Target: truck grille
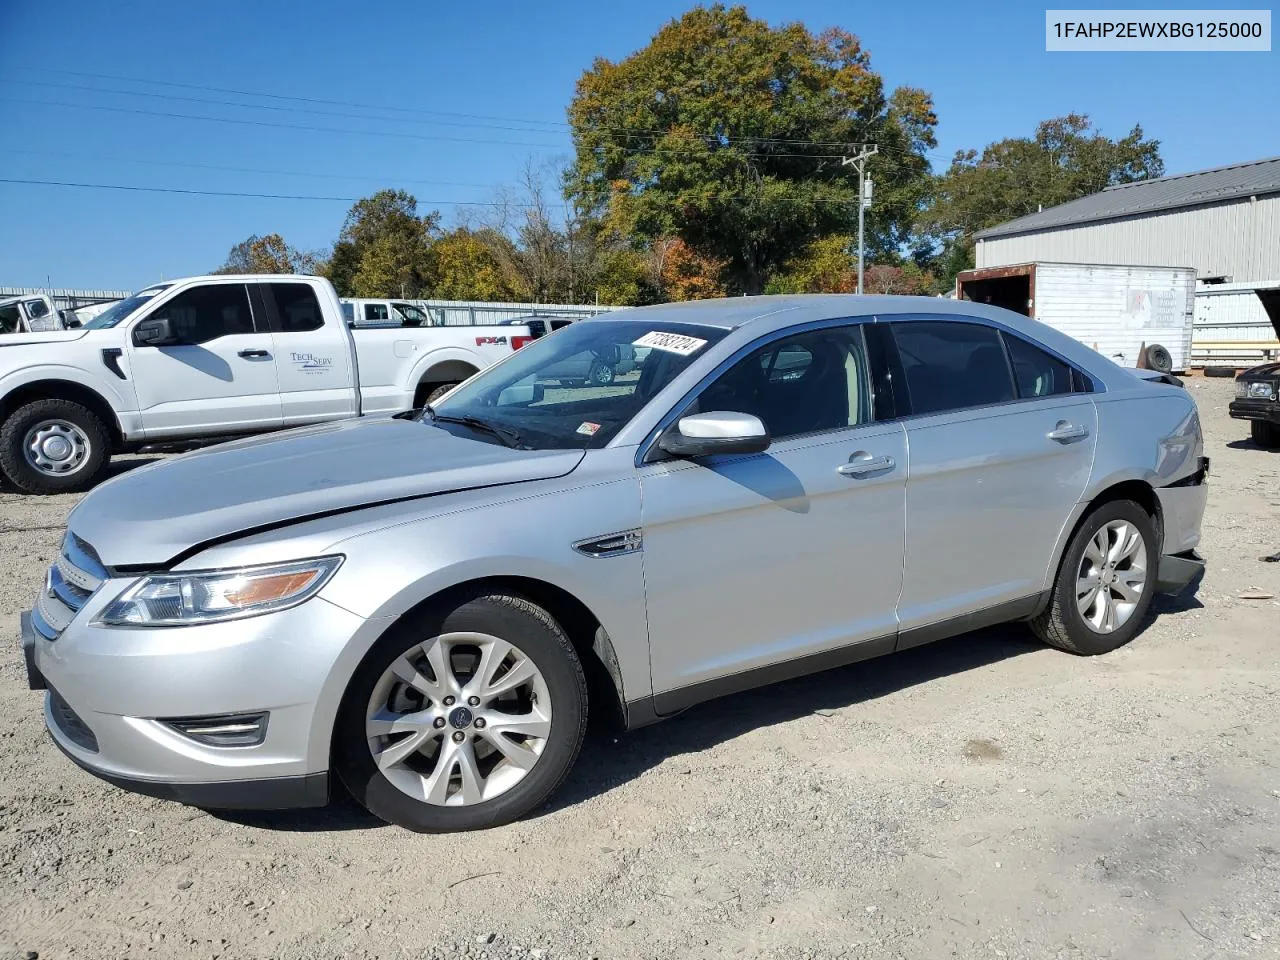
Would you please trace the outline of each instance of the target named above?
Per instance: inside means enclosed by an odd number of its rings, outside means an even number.
[[[45,585],[32,611],[31,622],[36,631],[47,640],[53,641],[65,630],[78,612],[109,575],[91,546],[69,531],[64,538],[61,554],[49,568]]]

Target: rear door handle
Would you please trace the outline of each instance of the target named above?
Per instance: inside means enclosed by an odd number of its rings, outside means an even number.
[[[873,457],[870,453],[860,452],[854,454],[848,462],[838,467],[837,472],[844,476],[855,477],[861,477],[893,468],[896,462],[892,456],[886,456]]]
[[[1086,438],[1089,434],[1088,427],[1076,425],[1064,420],[1058,422],[1053,430],[1048,433],[1047,437],[1055,442],[1067,443]]]
[[[270,355],[268,351],[260,349],[243,349],[238,352],[238,356],[248,359],[268,358]]]

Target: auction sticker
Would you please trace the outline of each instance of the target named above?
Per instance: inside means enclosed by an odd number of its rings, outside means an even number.
[[[588,421],[581,423],[575,432],[582,435],[591,436],[597,433],[601,426],[600,424]]]
[[[674,353],[683,356],[689,356],[697,351],[706,344],[706,340],[690,336],[663,332],[653,331],[632,342],[635,347],[648,347]]]

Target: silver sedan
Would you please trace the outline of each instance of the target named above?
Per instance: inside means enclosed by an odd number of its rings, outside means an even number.
[[[45,718],[55,742],[79,766],[126,788],[208,807],[283,807],[326,803],[334,776],[374,814],[417,831],[469,830],[511,821],[543,803],[571,771],[591,711],[620,714],[629,728],[651,723],[712,697],[922,644],[1002,621],[1023,621],[1046,643],[1080,655],[1106,654],[1142,630],[1155,591],[1184,589],[1203,568],[1196,554],[1208,472],[1195,405],[1175,381],[1143,380],[1067,337],[1010,312],[971,303],[909,298],[790,297],[741,299],[627,310],[576,323],[477,375],[427,409],[237,441],[127,473],[89,494],[71,515],[63,549],[23,627],[31,685],[47,689]],[[547,374],[575,366],[609,374],[569,381]]]

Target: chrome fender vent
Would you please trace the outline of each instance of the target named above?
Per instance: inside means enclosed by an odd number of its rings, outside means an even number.
[[[624,555],[639,552],[642,548],[642,535],[638,528],[578,542],[573,545],[576,551],[590,557],[601,558]]]

